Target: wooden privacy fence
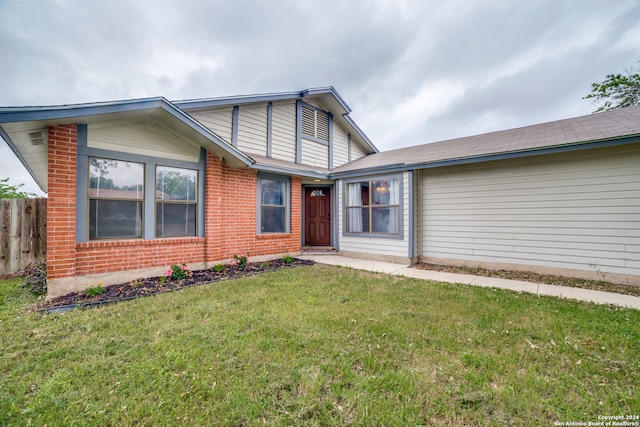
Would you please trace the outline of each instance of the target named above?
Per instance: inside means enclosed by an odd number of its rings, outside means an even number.
[[[46,262],[46,236],[47,198],[38,198],[36,199],[2,199],[0,206],[0,276],[9,275],[18,273],[31,263]]]

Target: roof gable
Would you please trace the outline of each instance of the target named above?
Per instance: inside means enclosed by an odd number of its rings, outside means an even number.
[[[41,187],[46,192],[46,161],[47,151],[45,146],[33,147],[27,134],[31,131],[45,129],[50,126],[73,123],[79,124],[98,125],[111,122],[141,122],[146,121],[154,123],[168,132],[183,136],[182,140],[188,140],[215,153],[226,160],[232,166],[248,166],[254,163],[250,157],[224,142],[214,133],[163,97],[109,102],[39,107],[0,107],[0,134]]]
[[[349,115],[351,109],[332,86],[324,87],[306,89],[298,91],[264,94],[246,95],[209,98],[173,101],[174,105],[187,112],[227,106],[238,106],[255,103],[262,103],[292,100],[302,100],[307,101],[316,100],[332,114],[335,121],[350,133],[354,142],[359,144],[367,154],[380,152],[364,132],[360,129]]]

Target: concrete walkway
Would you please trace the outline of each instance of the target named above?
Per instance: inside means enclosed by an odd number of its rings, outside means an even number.
[[[462,274],[458,274],[411,268],[407,265],[350,258],[334,255],[324,255],[308,254],[298,257],[302,259],[312,260],[317,263],[340,266],[369,271],[420,279],[487,287],[506,289],[521,292],[560,297],[600,304],[608,304],[625,307],[640,309],[640,297],[619,294],[594,290],[534,283],[514,280]]]

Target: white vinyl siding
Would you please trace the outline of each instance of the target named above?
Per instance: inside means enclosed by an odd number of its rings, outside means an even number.
[[[328,161],[329,147],[325,145],[315,142],[309,141],[302,139],[302,164],[310,165],[315,167],[322,168],[328,168]]]
[[[267,156],[267,104],[261,105],[239,106],[238,145],[238,149],[244,152],[254,153]]]
[[[320,110],[327,111],[327,108],[326,108],[319,102],[315,99],[313,99],[305,98],[304,101],[305,103],[313,106],[319,109]]]
[[[348,163],[348,135],[341,127],[336,125],[334,121],[333,132],[334,168],[342,165]]]
[[[542,156],[422,171],[422,202],[421,255],[425,257],[499,263],[507,263],[625,274],[638,274],[640,267],[640,146],[630,146]]]
[[[272,158],[277,159],[295,162],[296,156],[296,106],[295,102],[279,103],[274,102],[272,109]]]
[[[175,133],[167,131],[153,122],[143,122],[145,123],[115,124],[88,124],[88,139],[87,144],[89,148],[97,148],[127,153],[174,159],[193,162],[198,162],[200,157],[200,147]]]
[[[352,161],[354,161],[366,155],[366,152],[359,147],[355,142],[352,142]]]
[[[400,203],[400,209],[402,232],[401,230],[402,239],[359,236],[345,236],[344,211],[344,186],[341,180],[336,186],[338,193],[337,199],[340,205],[338,208],[338,228],[340,231],[339,243],[341,251],[353,252],[363,254],[388,256],[404,258],[409,258],[409,216],[408,203],[409,197],[408,190],[410,187],[408,178],[409,174],[406,172],[402,174],[402,195]],[[367,176],[362,179],[375,179],[375,177]]]
[[[205,111],[197,111],[188,113],[193,117],[230,145],[232,141],[232,132],[233,110],[233,106],[229,106]]]

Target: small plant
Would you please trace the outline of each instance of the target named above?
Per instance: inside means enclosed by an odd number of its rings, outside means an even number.
[[[219,273],[223,271],[224,271],[225,267],[224,265],[220,264],[215,264],[212,268],[214,271]]]
[[[46,268],[46,263],[37,263],[35,264],[31,264],[26,267],[24,271],[24,281],[21,286],[35,295],[43,295],[47,293]]]
[[[101,286],[104,282],[99,282],[97,286],[86,288],[83,293],[86,297],[94,297],[98,295],[100,295],[106,292],[106,289]]]
[[[162,276],[158,279],[160,279],[160,283],[163,284],[165,284],[167,280],[167,277],[166,276]]]
[[[143,284],[142,279],[138,279],[136,280],[132,280],[131,282],[131,286],[134,287],[138,287],[142,285]]]
[[[245,268],[247,265],[249,260],[248,259],[248,255],[245,254],[241,255],[234,254],[233,258],[230,261],[231,265],[235,266],[239,268]]]
[[[285,255],[283,258],[283,261],[287,264],[289,264],[293,262],[294,260],[294,258],[289,255]]]
[[[168,279],[175,280],[180,280],[192,277],[193,273],[185,264],[180,265],[174,264],[167,269],[164,276]]]
[[[264,268],[268,268],[270,264],[268,261],[264,261],[266,262],[261,263],[261,267]]]

